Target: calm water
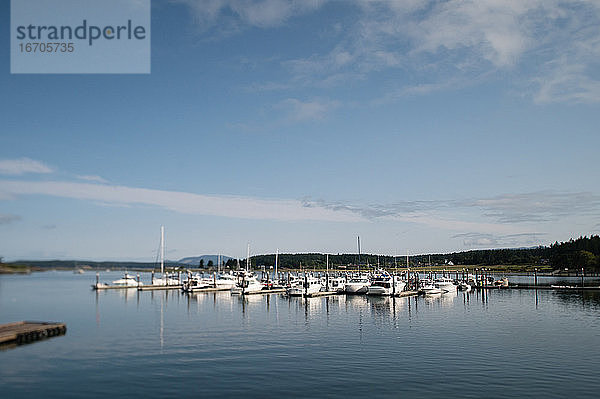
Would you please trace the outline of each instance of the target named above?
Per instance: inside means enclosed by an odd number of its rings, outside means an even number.
[[[243,299],[224,292],[188,296],[177,292],[91,291],[94,273],[49,272],[23,276],[0,276],[0,323],[22,320],[66,321],[68,328],[67,335],[0,351],[0,391],[5,398],[31,397],[42,393],[45,397],[132,397],[219,397],[242,395],[247,398],[292,397],[529,397],[597,397],[600,371],[600,293],[511,290],[412,298],[327,297],[303,300],[274,294]],[[101,280],[111,281],[121,273],[103,273]]]

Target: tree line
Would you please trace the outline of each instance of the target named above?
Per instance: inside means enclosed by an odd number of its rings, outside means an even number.
[[[532,248],[474,250],[444,254],[435,254],[413,255],[408,258],[410,268],[446,265],[469,265],[486,266],[509,265],[538,265],[554,269],[577,269],[584,268],[590,271],[600,271],[600,236],[593,235],[589,237],[585,236],[563,242],[556,242],[548,246],[540,246]],[[370,254],[329,254],[330,268],[380,267],[385,268],[406,267],[406,256],[393,256]],[[18,261],[12,263],[44,268],[77,268],[85,265],[100,269],[105,268],[157,268],[157,263],[117,262],[102,262],[67,260],[60,261]],[[325,269],[327,255],[319,253],[300,253],[298,254],[279,254],[278,267],[282,269],[290,268]],[[270,268],[275,266],[275,254],[253,255],[250,260],[252,268]],[[221,268],[237,269],[246,267],[246,259],[232,259],[222,263]],[[168,261],[165,267],[185,269],[191,266]],[[203,262],[193,267],[208,268],[216,268],[212,261]]]

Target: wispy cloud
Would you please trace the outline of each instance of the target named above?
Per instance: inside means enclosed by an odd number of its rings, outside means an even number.
[[[21,220],[21,217],[17,215],[7,214],[0,214],[0,225],[13,223],[13,222]]]
[[[462,239],[464,247],[485,247],[487,248],[500,247],[529,246],[538,245],[540,241],[547,233],[524,233],[501,235],[471,232],[469,233],[463,233],[452,236],[452,238]]]
[[[358,215],[348,212],[335,212],[328,209],[305,206],[302,201],[282,199],[264,199],[236,196],[225,196],[205,195],[183,192],[158,190],[101,184],[54,181],[20,181],[0,180],[0,192],[10,196],[35,195],[46,195],[58,197],[85,200],[107,204],[126,205],[147,205],[159,207],[180,213],[250,219],[291,221],[306,220],[349,222],[362,220]]]
[[[283,110],[285,114],[284,119],[291,122],[298,121],[298,122],[323,119],[327,114],[339,106],[339,102],[335,101],[317,99],[306,101],[299,100],[295,98],[289,98],[276,105],[276,108]]]
[[[238,32],[249,26],[264,28],[279,26],[283,24],[291,18],[319,9],[325,1],[321,0],[175,0],[175,2],[187,5],[190,9],[196,22],[203,31],[214,29],[221,34],[230,34]]]
[[[470,217],[484,217],[496,224],[515,224],[533,222],[551,222],[570,217],[581,216],[600,217],[600,195],[587,192],[570,193],[549,191],[543,191],[531,193],[506,194],[493,197],[474,199],[458,199],[423,201],[401,201],[389,204],[371,204],[365,205],[340,202],[330,202],[319,200],[305,200],[307,205],[321,207],[337,211],[350,212],[355,213],[367,219],[390,218],[397,218],[419,220],[426,222],[435,216],[439,222],[446,218],[456,218],[455,213],[465,210],[469,211]]]
[[[0,174],[9,175],[21,175],[29,173],[45,174],[52,173],[53,169],[46,165],[41,162],[37,161],[27,158],[21,158],[15,159],[0,160]]]
[[[384,93],[383,96],[422,95],[442,90],[448,90],[492,79],[509,77],[520,93],[527,93],[536,102],[596,103],[600,101],[600,81],[596,72],[600,63],[600,8],[596,1],[574,0],[444,0],[360,0],[352,2],[331,2],[330,8],[339,8],[353,15],[353,20],[335,23],[335,28],[329,31],[330,49],[281,61],[281,66],[289,72],[289,80],[281,82],[255,83],[257,88],[286,90],[292,87],[330,87],[368,78],[377,73],[403,71],[407,79],[398,79],[397,86],[386,88],[394,94]],[[269,28],[285,23],[291,17],[318,10],[326,2],[288,2],[285,6],[279,1],[223,1],[200,2],[189,0],[189,4],[210,24],[223,23],[227,9],[239,25]]]
[[[77,175],[76,178],[82,180],[94,182],[103,183],[108,183],[108,181],[100,176],[96,175]]]
[[[575,216],[600,216],[600,195],[587,192],[570,193],[549,191],[518,194],[507,194],[489,198],[464,201],[462,205],[481,208],[484,215],[495,219],[501,223],[546,222],[555,221],[563,218]]]

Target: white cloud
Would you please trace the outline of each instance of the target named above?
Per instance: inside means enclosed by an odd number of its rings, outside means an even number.
[[[323,119],[328,113],[338,107],[339,103],[335,101],[323,100],[316,99],[311,101],[303,101],[293,98],[289,98],[277,104],[276,108],[282,108],[286,114],[285,118],[289,121],[299,121],[297,122]]]
[[[180,213],[250,219],[291,221],[306,220],[345,222],[360,221],[361,217],[350,212],[336,212],[325,208],[305,206],[303,202],[298,200],[272,199],[264,199],[236,196],[225,196],[205,195],[182,192],[158,190],[101,184],[54,181],[37,182],[27,181],[13,181],[5,180],[0,182],[0,194],[11,196],[34,195],[43,195],[92,201],[106,204],[125,205],[134,205],[138,204],[156,206]]]
[[[325,88],[367,78],[374,73],[390,70],[401,70],[408,79],[399,79],[396,87],[386,89],[405,95],[419,95],[456,88],[458,84],[471,85],[474,79],[500,77],[510,79],[517,91],[527,93],[537,102],[600,103],[600,80],[597,76],[600,56],[600,6],[597,1],[575,0],[360,0],[349,2],[333,2],[321,0],[175,0],[188,6],[202,31],[212,30],[228,35],[241,32],[248,27],[270,29],[284,25],[295,17],[318,11],[328,2],[330,7],[353,16],[342,24],[336,20],[326,29],[331,46],[328,50],[281,61],[281,65],[290,72],[289,81],[258,83],[250,86],[270,90],[284,90],[309,86]],[[391,99],[398,95],[383,94]]]
[[[484,198],[425,201],[401,201],[389,204],[380,204],[358,205],[339,202],[314,201],[306,200],[307,206],[323,207],[329,210],[355,213],[368,220],[387,219],[415,223],[437,229],[460,231],[473,231],[505,235],[522,233],[522,227],[531,224],[550,223],[578,217],[587,217],[594,220],[600,217],[600,195],[587,192],[570,193],[549,191],[531,193],[507,194]]]
[[[53,172],[53,169],[46,165],[38,161],[33,160],[28,158],[19,158],[21,159],[4,160],[0,160],[0,174],[9,175],[20,175],[28,173],[48,174]]]
[[[417,95],[456,88],[456,84],[472,85],[472,81],[497,77],[511,78],[512,84],[520,87],[520,92],[529,92],[536,102],[600,102],[600,80],[597,76],[600,56],[600,8],[597,3],[583,0],[462,0],[435,1],[362,0],[351,4],[359,5],[355,23],[347,27],[344,37],[337,41],[329,51],[282,62],[292,75],[291,82],[318,87],[343,84],[353,79],[366,79],[368,75],[382,71],[397,69],[407,72],[410,78],[391,88],[392,92]],[[536,87],[535,91],[527,90],[532,82]]]
[[[320,8],[325,1],[319,0],[177,0],[177,2],[185,4],[190,7],[195,19],[203,29],[209,29],[215,26],[223,27],[223,25],[228,25],[226,29],[233,31],[238,31],[245,26],[254,26],[264,28],[282,25],[290,18],[310,12]]]
[[[96,175],[77,175],[76,178],[82,180],[94,182],[103,183],[108,183],[108,181],[100,176]]]
[[[541,237],[546,236],[546,233],[523,233],[503,235],[499,235],[484,233],[470,232],[472,233],[463,233],[454,235],[452,238],[456,238],[463,239],[463,245],[468,248],[479,247],[484,247],[488,248],[499,247],[531,246],[538,245]]]

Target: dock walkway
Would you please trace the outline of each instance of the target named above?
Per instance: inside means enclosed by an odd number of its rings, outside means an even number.
[[[138,287],[137,286],[138,291],[145,291],[164,290],[174,290],[174,289],[178,290],[182,288],[181,284],[177,285],[142,285]]]
[[[62,323],[26,321],[19,321],[21,322],[16,322],[0,325],[0,344],[15,343],[20,344],[34,341],[54,336],[63,335],[66,333],[66,324]]]

